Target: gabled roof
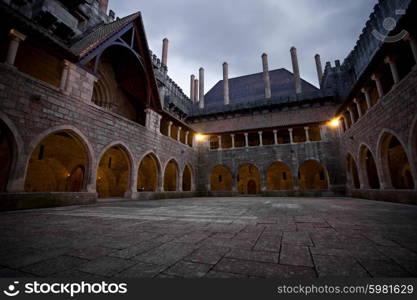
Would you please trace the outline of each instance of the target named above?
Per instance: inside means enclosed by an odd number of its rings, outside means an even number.
[[[86,53],[90,52],[96,48],[110,37],[122,29],[141,15],[139,11],[130,15],[107,24],[102,24],[97,26],[90,31],[80,39],[71,45],[70,50],[71,52],[80,57],[85,55]]]
[[[256,100],[265,99],[265,93],[263,77],[263,73],[262,72],[229,79],[229,94],[230,104],[238,104]],[[269,71],[271,87],[272,98],[296,95],[293,73],[283,68]],[[205,106],[212,106],[223,105],[223,80],[220,80],[205,96]],[[319,89],[302,79],[302,85],[303,93],[312,93],[319,92]]]

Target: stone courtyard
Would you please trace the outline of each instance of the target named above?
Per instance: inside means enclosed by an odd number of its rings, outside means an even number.
[[[199,277],[222,278],[324,277],[329,276],[374,277],[406,277],[417,276],[417,206],[379,202],[349,198],[281,198],[237,197],[233,198],[200,198],[139,201],[101,202],[95,205],[79,206],[9,212],[0,214],[0,277],[38,277],[71,278],[95,280],[125,278],[195,278]]]

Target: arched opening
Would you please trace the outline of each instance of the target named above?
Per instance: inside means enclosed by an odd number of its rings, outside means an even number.
[[[214,191],[232,191],[232,174],[228,168],[224,166],[220,165],[222,166],[217,166],[212,170],[211,175],[211,190]]]
[[[191,191],[192,183],[192,174],[191,169],[189,165],[186,165],[184,169],[183,175],[182,186],[182,190],[185,191]]]
[[[266,182],[268,190],[289,190],[293,189],[292,173],[290,168],[284,163],[280,162],[275,162],[268,167],[266,174]]]
[[[359,189],[360,187],[359,173],[358,172],[357,166],[353,158],[350,154],[348,154],[347,159],[347,164],[348,178],[350,178],[351,187],[354,188]]]
[[[314,160],[308,160],[301,165],[299,169],[299,173],[298,175],[300,187],[301,190],[319,190],[328,189],[328,182],[326,169],[318,162]]]
[[[411,172],[411,167],[406,153],[402,145],[398,139],[394,135],[387,133],[385,133],[382,139],[380,152],[381,158],[382,168],[385,180],[389,183],[391,183],[393,188],[398,189],[414,189],[414,181]]]
[[[13,158],[14,152],[13,147],[14,143],[13,136],[11,132],[7,126],[0,120],[0,192],[4,192],[7,190],[7,186],[10,174]]]
[[[53,191],[58,192],[66,191],[71,192],[80,192],[85,188],[86,182],[86,171],[88,163],[88,156],[86,153],[85,147],[78,137],[71,132],[65,131],[60,131],[49,135],[42,140],[35,148],[30,157],[26,175],[25,188],[25,192],[49,192]]]
[[[159,168],[158,161],[154,154],[147,154],[142,160],[139,167],[138,174],[138,178],[137,187],[138,191],[149,191],[154,192],[158,190]]]
[[[380,187],[380,183],[375,161],[371,152],[366,146],[362,146],[360,153],[360,161],[362,172],[363,172],[364,178],[368,184],[368,187],[372,189],[379,189]]]
[[[257,194],[260,192],[261,180],[260,174],[258,168],[255,166],[251,164],[245,164],[239,168],[238,175],[237,174],[238,192],[241,194]]]
[[[100,161],[97,173],[97,191],[99,198],[124,197],[129,186],[130,170],[130,164],[128,156],[125,150],[120,146],[113,146],[104,153]]]
[[[92,100],[95,104],[145,126],[146,115],[144,111],[148,100],[148,85],[145,72],[137,57],[127,48],[119,45],[109,46],[101,55],[96,71],[99,76],[99,80],[95,83]],[[92,65],[89,66],[93,69]]]
[[[177,163],[173,160],[171,160],[166,166],[164,174],[164,191],[176,191],[177,189],[178,175],[178,168]]]

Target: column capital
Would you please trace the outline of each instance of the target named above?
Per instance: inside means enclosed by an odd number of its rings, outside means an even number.
[[[395,57],[392,55],[388,55],[384,58],[384,62],[387,64],[390,64],[395,63],[396,57]]]
[[[371,80],[375,81],[380,80],[381,74],[379,73],[373,73],[371,76]]]
[[[273,133],[277,133],[279,131],[275,129],[274,131],[273,129]]]
[[[290,132],[293,132],[293,128],[288,128],[289,133]]]
[[[356,98],[354,98],[353,101],[355,104],[358,104],[358,99]]]
[[[248,133],[246,132],[245,131],[244,136],[248,136]]]
[[[363,87],[365,88],[361,88],[361,92],[364,94],[367,94],[369,92],[369,88],[367,87]]]
[[[258,133],[260,136],[263,132],[264,131],[258,131]]]
[[[309,130],[309,127],[307,126],[304,127],[305,130]]]
[[[172,126],[174,124],[172,123],[174,122],[170,121],[168,122],[169,126]]]
[[[26,35],[25,35],[14,29],[11,29],[9,32],[9,36],[15,39],[20,42],[20,41],[24,41],[26,39]]]
[[[190,132],[191,131],[186,131],[186,135],[188,136]]]
[[[182,129],[181,125],[180,127],[179,125],[178,130],[181,131]]]
[[[235,134],[230,134],[231,137],[235,137]]]

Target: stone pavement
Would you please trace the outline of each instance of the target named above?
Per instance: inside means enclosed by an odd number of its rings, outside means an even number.
[[[163,278],[180,277],[184,278],[301,277],[347,276],[356,277],[417,277],[417,206],[405,205],[348,198],[237,198],[205,198],[177,199],[137,202],[130,201],[58,208],[21,211],[0,214],[0,277],[41,277],[70,278],[98,280],[108,278]]]

